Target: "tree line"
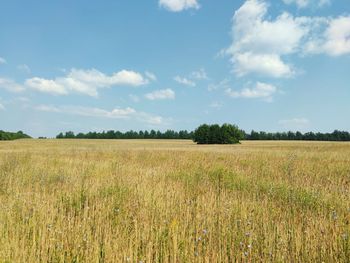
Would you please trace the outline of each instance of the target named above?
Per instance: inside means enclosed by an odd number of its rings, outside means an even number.
[[[29,135],[25,134],[21,131],[15,132],[8,132],[1,130],[0,131],[0,140],[14,140],[18,139],[31,138]]]
[[[80,133],[76,134],[71,131],[61,133],[55,137],[58,139],[187,139],[192,140],[200,144],[230,144],[237,143],[241,140],[282,140],[333,141],[350,141],[350,133],[346,131],[342,131],[336,130],[331,133],[310,132],[302,133],[298,131],[296,132],[276,132],[274,133],[261,131],[259,132],[253,130],[249,133],[239,129],[237,126],[229,124],[224,124],[220,126],[216,124],[211,125],[203,124],[194,131],[181,130],[181,131],[168,130],[164,132],[154,130],[148,131],[134,131],[132,130],[125,132],[109,130],[111,131]],[[15,132],[7,132],[0,129],[0,140],[15,140],[17,139],[32,138],[21,131]]]
[[[331,133],[322,133],[318,132],[316,133],[312,132],[302,133],[298,131],[296,132],[282,132],[270,133],[261,131],[257,132],[253,130],[250,134],[245,134],[245,139],[248,140],[296,140],[319,141],[350,141],[350,133],[346,131],[342,131],[336,130]]]
[[[71,131],[61,133],[55,137],[58,139],[189,139],[200,144],[230,144],[237,143],[241,140],[296,140],[319,141],[350,141],[350,133],[346,131],[340,131],[336,130],[331,133],[309,132],[303,133],[299,132],[276,132],[274,133],[261,131],[259,132],[253,130],[249,133],[239,129],[237,126],[229,124],[218,125],[216,124],[211,125],[203,124],[194,131],[181,130],[181,131],[168,130],[164,132],[154,130],[148,131],[134,131],[132,130],[125,132],[109,130],[111,131],[80,133],[76,134]]]
[[[65,134],[61,133],[55,137],[58,139],[193,139],[193,132],[189,132],[186,130],[182,130],[178,132],[173,130],[168,130],[164,132],[152,130],[150,131],[144,130],[146,131],[135,131],[131,130],[126,132],[116,131],[111,130],[109,131],[97,132],[79,133],[75,135],[73,131],[65,132]]]

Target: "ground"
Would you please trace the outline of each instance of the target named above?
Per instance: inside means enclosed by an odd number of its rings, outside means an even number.
[[[19,140],[10,142],[0,142],[0,262],[333,262],[350,262],[350,143],[310,142],[244,142],[239,145],[224,146],[210,145],[196,145],[190,141],[172,140]]]

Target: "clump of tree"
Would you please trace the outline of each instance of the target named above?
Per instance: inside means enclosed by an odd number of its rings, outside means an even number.
[[[237,126],[229,124],[223,124],[221,127],[217,124],[210,125],[206,124],[203,124],[196,129],[194,133],[193,141],[199,144],[237,144],[240,140],[244,139],[244,132],[240,130]]]
[[[283,132],[269,133],[261,131],[257,132],[253,130],[250,134],[245,134],[245,139],[248,140],[293,140],[316,141],[350,141],[350,133],[346,131],[340,131],[336,130],[331,133],[322,133],[318,132],[316,133],[312,132],[302,133],[298,131],[296,132]]]
[[[178,132],[172,130],[168,130],[164,132],[152,130],[150,131],[135,131],[131,130],[126,132],[115,131],[111,130],[110,131],[96,132],[81,133],[75,134],[74,132],[70,131],[63,133],[58,134],[56,137],[58,139],[192,139],[193,135],[193,132],[189,132],[186,130],[182,130]]]
[[[29,135],[25,134],[21,131],[15,132],[8,132],[1,130],[0,131],[0,140],[14,140],[19,139],[32,138]]]

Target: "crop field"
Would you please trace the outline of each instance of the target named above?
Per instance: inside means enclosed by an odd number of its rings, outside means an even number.
[[[239,145],[223,146],[198,146],[190,141],[172,140],[19,140],[8,142],[0,142],[0,262],[350,262],[350,143],[308,142],[243,142]]]

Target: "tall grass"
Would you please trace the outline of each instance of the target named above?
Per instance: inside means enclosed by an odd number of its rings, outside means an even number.
[[[247,142],[234,146],[198,146],[186,141],[89,141],[24,140],[0,143],[0,262],[350,262],[350,143],[269,142]]]

